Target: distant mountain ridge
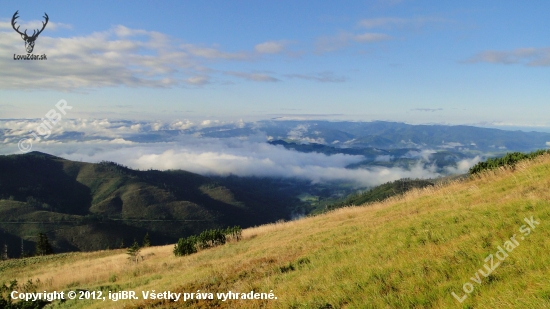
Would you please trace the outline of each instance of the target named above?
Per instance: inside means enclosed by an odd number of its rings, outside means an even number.
[[[108,141],[118,138],[135,143],[149,143],[178,141],[182,135],[190,135],[201,137],[220,138],[245,137],[257,135],[266,135],[269,140],[282,140],[301,143],[314,143],[343,148],[379,148],[383,149],[404,148],[416,148],[451,149],[463,151],[484,152],[529,151],[546,148],[550,145],[550,133],[514,131],[465,125],[414,125],[397,122],[379,121],[364,122],[315,120],[265,120],[214,125],[210,122],[193,124],[182,128],[181,122],[165,123],[138,121],[114,121],[105,120],[96,124],[97,130],[90,130],[89,126],[76,120],[72,120],[72,127],[52,136],[48,140],[63,142],[101,140]],[[7,144],[16,144],[21,138],[21,129],[0,129],[0,138]]]
[[[550,140],[550,133],[536,132],[511,131],[462,125],[412,125],[403,123],[382,121],[362,122],[336,121],[320,121],[310,120],[306,121],[292,120],[281,121],[271,120],[248,124],[243,127],[237,128],[231,125],[202,129],[198,131],[205,137],[227,137],[247,135],[257,132],[264,132],[274,140],[286,140],[300,142],[311,142],[339,147],[364,148],[370,147],[387,149],[396,148],[438,148],[490,152],[511,150],[512,151],[530,151],[548,147]]]

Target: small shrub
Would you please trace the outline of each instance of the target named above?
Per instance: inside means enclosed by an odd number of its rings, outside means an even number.
[[[140,254],[141,249],[139,245],[135,239],[134,242],[132,246],[127,249],[127,253],[129,256],[128,258],[129,260],[135,262],[133,263],[138,263],[138,261]]]
[[[180,238],[174,247],[173,253],[174,251],[175,256],[180,256],[189,255],[197,252],[196,245],[197,240],[195,236],[190,236],[192,237],[184,238]]]
[[[150,247],[151,245],[150,238],[148,233],[146,233],[146,235],[144,237],[143,244],[142,242],[142,247],[147,248],[145,247]]]
[[[279,271],[282,273],[291,272],[289,271],[294,271],[295,269],[294,265],[292,263],[288,263],[290,264],[279,267]]]

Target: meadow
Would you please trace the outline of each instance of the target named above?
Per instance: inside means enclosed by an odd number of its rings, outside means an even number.
[[[550,155],[546,154],[508,167],[482,172],[467,179],[413,190],[377,203],[341,208],[328,213],[292,221],[269,224],[243,230],[243,239],[183,257],[173,256],[173,245],[144,248],[141,252],[143,259],[136,264],[129,261],[125,249],[65,254],[0,261],[0,283],[15,279],[22,283],[32,280],[40,291],[66,291],[80,289],[92,291],[136,291],[140,297],[142,291],[196,293],[241,292],[274,293],[277,300],[191,300],[175,302],[166,300],[71,300],[51,303],[51,308],[359,308],[550,308],[550,284],[548,280],[550,261]],[[514,234],[518,243],[501,262],[496,254]],[[489,255],[493,255],[493,269],[486,278],[477,271],[485,271]],[[531,227],[529,235],[519,230],[529,226],[524,218],[532,218],[539,223]],[[453,292],[460,298],[466,296],[461,304]]]

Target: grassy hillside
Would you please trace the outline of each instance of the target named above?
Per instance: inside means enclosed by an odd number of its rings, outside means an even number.
[[[163,300],[99,301],[83,300],[58,303],[55,308],[177,308],[185,307],[204,308],[313,308],[550,308],[550,284],[547,277],[550,272],[550,155],[545,155],[531,161],[519,162],[513,170],[503,168],[475,175],[469,180],[411,190],[403,196],[362,207],[347,207],[325,214],[296,221],[261,226],[243,231],[244,240],[231,243],[184,257],[175,257],[172,253],[173,246],[153,247],[142,250],[144,260],[136,264],[128,262],[126,254],[121,250],[66,254],[0,262],[0,282],[15,279],[23,283],[32,278],[39,291],[82,289],[109,291],[122,290],[141,291],[204,292],[234,292],[274,292],[277,300],[195,300],[175,303]],[[491,253],[494,259],[492,273],[486,277],[478,273]],[[500,248],[511,249],[503,262],[495,256]],[[538,221],[527,236],[525,217]],[[465,299],[461,304],[452,296],[452,292]],[[510,247],[511,236],[519,244],[514,248]],[[466,295],[463,286],[474,291]]]

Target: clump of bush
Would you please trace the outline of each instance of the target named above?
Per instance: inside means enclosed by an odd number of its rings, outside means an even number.
[[[214,229],[210,230],[206,230],[201,233],[196,239],[200,249],[205,249],[216,246],[225,244],[226,242],[226,238],[225,231],[220,229]]]
[[[507,166],[514,166],[517,162],[528,159],[532,159],[541,155],[546,154],[550,154],[550,149],[548,150],[540,150],[529,153],[525,153],[517,152],[508,153],[504,156],[499,158],[490,158],[483,162],[480,162],[473,166],[469,170],[469,174],[472,175],[487,170],[491,170],[496,169],[500,167]]]
[[[7,286],[5,283],[0,284],[0,308],[5,309],[41,309],[50,303],[44,300],[39,299],[35,301],[28,300],[30,301],[21,300],[13,303],[10,295],[12,291],[17,291],[20,293],[32,293],[36,292],[38,285],[40,285],[40,281],[38,279],[34,284],[31,278],[24,284],[20,284],[15,280],[11,281]]]
[[[229,227],[225,229],[225,234],[228,239],[237,241],[241,240],[242,236],[242,230],[240,226],[232,226],[234,227]]]
[[[229,227],[225,229],[217,229],[205,230],[199,236],[194,235],[186,238],[180,238],[174,247],[173,253],[177,256],[189,255],[195,253],[200,249],[205,249],[225,244],[228,239],[238,241],[242,238],[242,230],[238,225],[233,227]]]
[[[174,252],[175,256],[180,256],[189,255],[197,252],[196,243],[196,236],[189,236],[191,237],[184,238],[180,238],[176,244],[175,244],[173,252]]]

